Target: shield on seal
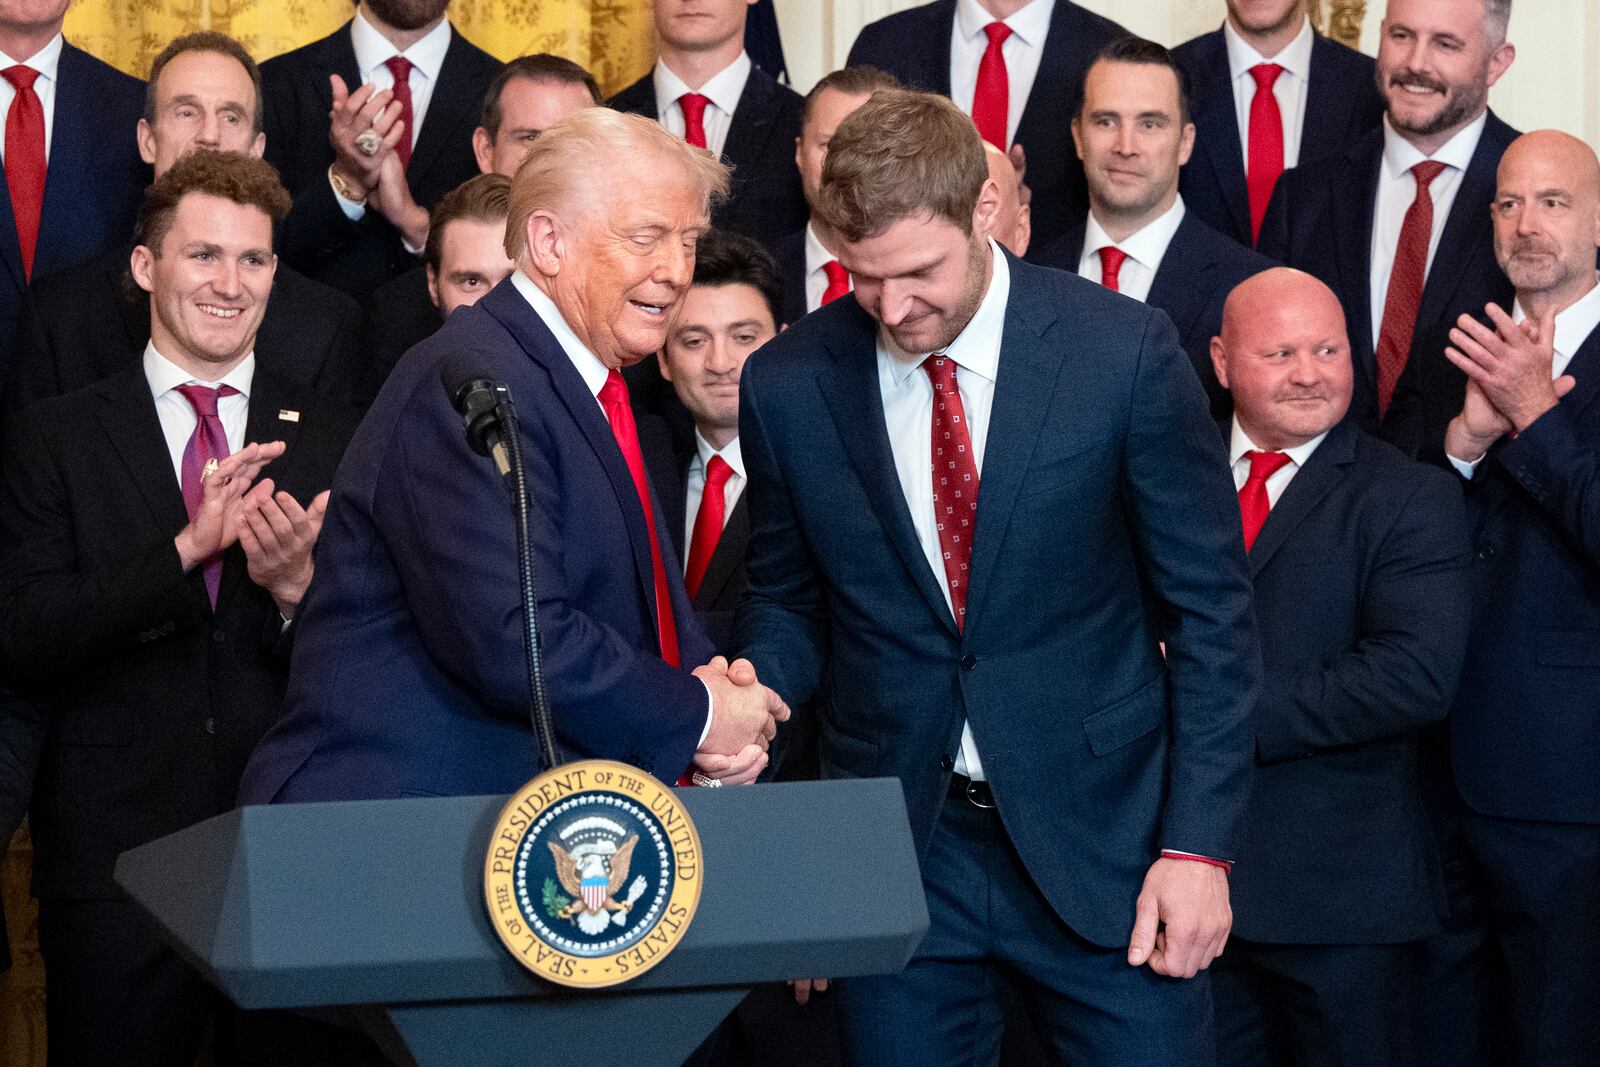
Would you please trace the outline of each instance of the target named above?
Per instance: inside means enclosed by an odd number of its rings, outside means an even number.
[[[609,879],[603,876],[596,877],[585,877],[581,883],[581,892],[582,898],[588,910],[596,913],[600,912],[609,894]]]

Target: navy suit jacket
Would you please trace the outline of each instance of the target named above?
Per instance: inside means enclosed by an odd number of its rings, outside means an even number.
[[[1011,287],[979,492],[966,626],[958,631],[921,547],[896,473],[878,383],[874,322],[851,295],[805,317],[749,359],[741,380],[741,445],[750,479],[749,593],[738,614],[736,646],[796,710],[816,704],[822,777],[898,776],[903,782],[917,848],[925,854],[945,796],[964,721],[969,721],[1009,836],[1047,900],[1077,933],[1100,946],[1126,945],[1143,876],[1163,846],[1216,857],[1235,857],[1248,784],[1250,715],[1259,694],[1260,666],[1235,494],[1205,400],[1165,315],[1084,280],[1009,258]]]
[[[468,449],[460,418],[441,384],[441,368],[455,359],[463,369],[507,384],[518,406],[523,454],[528,470],[541,647],[558,744],[573,756],[616,758],[672,781],[689,765],[706,719],[708,696],[701,681],[664,663],[657,643],[651,561],[644,517],[633,482],[601,408],[552,334],[508,278],[475,306],[461,309],[400,361],[359,428],[339,472],[315,555],[319,574],[297,618],[297,643],[284,716],[257,749],[241,789],[242,803],[509,793],[539,771],[530,718],[514,529],[505,487],[491,462]],[[683,664],[703,664],[712,652],[685,596],[680,570],[667,568]]]
[[[151,172],[137,153],[136,128],[144,108],[145,84],[68,44],[64,45],[59,62],[46,185],[32,275],[34,280],[83,262],[128,239]],[[21,303],[29,281],[23,267],[8,186],[0,180],[0,382],[5,378]]]
[[[1224,33],[1219,29],[1182,44],[1172,51],[1188,78],[1192,114],[1197,133],[1193,154],[1182,172],[1181,189],[1186,205],[1211,227],[1247,246],[1252,244],[1244,149],[1240,138]],[[1314,36],[1298,162],[1303,165],[1343,153],[1350,144],[1379,126],[1385,105],[1376,87],[1375,60],[1319,34]]]
[[[1566,368],[1577,382],[1572,392],[1512,440],[1497,443],[1475,471],[1466,493],[1474,543],[1472,627],[1467,662],[1450,722],[1452,765],[1461,799],[1481,814],[1515,819],[1600,825],[1600,722],[1595,705],[1600,688],[1600,448],[1600,332],[1592,332]]]
[[[1185,214],[1159,265],[1146,302],[1166,312],[1178,330],[1180,341],[1206,391],[1214,420],[1228,417],[1232,410],[1231,395],[1217,381],[1210,357],[1210,340],[1220,332],[1225,301],[1233,288],[1250,277],[1274,266],[1273,262],[1211,228],[1186,207]],[[1071,231],[1041,251],[1034,261],[1076,274],[1083,248],[1087,223],[1082,221]]]
[[[795,144],[800,132],[801,96],[758,67],[752,68],[732,118],[721,156],[732,168],[732,186],[727,200],[713,206],[712,225],[748,236],[770,249],[787,233],[804,226],[809,215],[795,159]],[[613,109],[657,120],[658,108],[652,74],[647,74],[608,101]]]
[[[1266,680],[1256,719],[1256,772],[1245,838],[1231,882],[1236,934],[1253,940],[1299,944],[1374,944],[1413,940],[1437,932],[1443,882],[1418,783],[1417,731],[1445,717],[1458,680],[1467,637],[1469,549],[1462,493],[1448,473],[1417,463],[1346,422],[1335,426],[1287,487],[1265,522],[1249,555]]]
[[[1258,248],[1265,255],[1320,278],[1334,290],[1345,309],[1355,373],[1354,392],[1349,417],[1414,456],[1427,444],[1414,435],[1418,424],[1398,398],[1413,388],[1410,378],[1438,376],[1424,365],[1444,356],[1426,340],[1438,326],[1451,324],[1463,313],[1481,313],[1486,303],[1510,301],[1511,287],[1495,260],[1489,205],[1493,199],[1500,156],[1519,133],[1489,111],[1487,123],[1454,200],[1426,280],[1406,368],[1396,387],[1396,401],[1379,422],[1370,287],[1372,234],[1377,185],[1382,164],[1383,134],[1381,128],[1369,132],[1340,156],[1286,172],[1279,181],[1265,219]]]
[[[805,286],[805,229],[802,227],[779,240],[772,250],[779,270],[783,288],[782,314],[784,324],[792,324],[807,313]]]
[[[1127,34],[1123,27],[1066,0],[1057,0],[1044,44],[1040,65],[1022,116],[1016,126],[1015,142],[1024,145],[1027,165],[1025,179],[1033,191],[1032,230],[1034,246],[1042,247],[1062,234],[1088,211],[1088,194],[1084,174],[1071,137],[1070,125],[1077,109],[1083,78],[1094,58],[1105,45]],[[848,56],[848,64],[877,66],[912,87],[949,96],[952,35],[956,8],[955,0],[939,0],[885,17],[862,28]]]

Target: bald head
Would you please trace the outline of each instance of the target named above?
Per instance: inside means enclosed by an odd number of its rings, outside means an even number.
[[[1010,252],[1018,257],[1025,256],[1031,238],[1031,212],[1030,207],[1021,203],[1018,173],[1006,152],[985,141],[984,147],[989,176],[1000,189],[1000,208],[990,235]]]
[[[1600,160],[1586,143],[1568,134],[1553,130],[1538,130],[1520,136],[1503,154],[1498,171],[1496,196],[1492,209],[1497,260],[1515,287],[1524,308],[1553,304],[1558,311],[1582,297],[1595,283],[1595,255],[1600,243]]]
[[[1352,369],[1344,312],[1332,289],[1311,275],[1287,268],[1273,268],[1244,281],[1232,291],[1225,304],[1222,333],[1210,343],[1213,365],[1219,382],[1232,392],[1238,423],[1258,448],[1276,450],[1303,444],[1328,430],[1344,416],[1351,397]]]

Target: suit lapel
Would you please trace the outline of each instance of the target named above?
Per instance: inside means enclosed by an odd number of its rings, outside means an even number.
[[[750,527],[745,493],[741,493],[731,513],[728,517],[695,597],[695,605],[703,607],[716,603],[744,561],[748,546]]]
[[[1309,458],[1304,468],[1297,472],[1264,522],[1249,553],[1252,575],[1258,575],[1292,532],[1345,477],[1354,457],[1358,431],[1351,423],[1341,422],[1328,431],[1328,436]]]
[[[141,363],[94,386],[95,418],[113,445],[113,451],[124,468],[129,481],[138,487],[148,506],[153,521],[164,534],[175,536],[189,521],[181,489]]]
[[[244,444],[283,441],[286,447],[283,455],[265,468],[259,477],[273,479],[276,491],[285,487],[298,459],[295,443],[300,427],[299,419],[286,419],[279,417],[291,401],[289,392],[283,385],[261,370],[258,364],[250,389]],[[229,608],[241,585],[247,578],[247,561],[242,547],[236,543],[224,552],[222,575],[218,590],[217,613],[221,614]],[[304,507],[310,501],[299,501]]]
[[[60,58],[45,191],[43,200],[34,274],[44,275],[57,267],[52,252],[72,246],[67,234],[79,223],[75,205],[84,194],[83,175],[95,173],[95,155],[102,146],[92,143],[96,125],[93,112],[97,102],[81,83],[84,79],[88,58],[72,46],[64,46]],[[123,131],[123,135],[133,136],[132,131]]]
[[[1160,266],[1154,277],[1146,302],[1165,311],[1172,320],[1181,337],[1187,337],[1200,310],[1199,298],[1206,291],[1201,279],[1216,265],[1216,259],[1198,247],[1198,222],[1194,214],[1186,213],[1162,258]]]
[[[1373,353],[1370,291],[1371,257],[1371,238],[1379,172],[1382,165],[1382,139],[1380,134],[1364,142],[1361,150],[1341,158],[1336,165],[1341,175],[1332,186],[1332,212],[1340,295],[1345,308],[1356,372],[1360,380],[1357,396],[1365,395],[1361,388],[1371,389]]]
[[[1595,398],[1600,395],[1600,327],[1596,327],[1588,336],[1570,361],[1564,373],[1573,377],[1575,381],[1574,389],[1560,402],[1574,417],[1580,415]]]
[[[0,179],[0,259],[3,263],[5,272],[10,276],[12,286],[19,294],[27,289],[28,281],[21,258],[19,241],[15,226],[14,214],[9,195],[8,183]]]
[[[109,374],[126,365],[126,357],[139,351],[150,339],[150,316],[148,295],[141,290],[137,293],[129,292],[129,268],[132,246],[127,245],[117,265],[107,265],[106,275],[111,291],[116,294],[117,318],[124,328],[125,340],[122,351],[99,352],[97,356],[102,373]]]
[[[1484,271],[1474,261],[1490,252],[1493,243],[1484,239],[1492,232],[1487,210],[1495,194],[1498,163],[1503,147],[1496,136],[1495,122],[1492,112],[1458,188],[1433,258],[1434,269],[1428,271],[1417,320],[1419,327],[1439,321],[1462,279],[1480,275]]]
[[[1055,4],[1042,48],[1039,68],[1016,128],[1015,142],[1034,143],[1066,121],[1065,113],[1079,91],[1073,72],[1087,67],[1087,63],[1077,62],[1077,53],[1083,43],[1074,39],[1067,21],[1074,12],[1073,5],[1064,2]],[[944,83],[939,92],[949,96],[950,53],[953,25],[942,36],[942,75]],[[952,4],[951,19],[953,24],[954,8]]]
[[[408,183],[412,189],[418,188],[448,150],[459,149],[463,136],[469,136],[477,116],[469,109],[479,107],[479,100],[464,100],[460,90],[467,82],[467,42],[452,26],[450,42],[429,102],[427,114],[418,133],[407,173]]]
[[[775,95],[776,83],[760,68],[752,67],[732,118],[722,153],[725,161],[733,166],[735,174],[752,173],[771,132],[778,111],[769,105]]]
[[[1218,31],[1208,49],[1206,79],[1212,88],[1204,107],[1195,117],[1197,143],[1205,145],[1207,156],[1237,232],[1249,233],[1250,220],[1244,156],[1237,123],[1231,76],[1222,32]],[[1310,124],[1310,105],[1308,100],[1307,128]]]
[[[1314,35],[1299,155],[1301,161],[1312,161],[1333,156],[1341,149],[1340,138],[1347,125],[1350,101],[1327,89],[1327,79],[1331,76],[1330,65],[1337,45],[1320,35]]]
[[[687,546],[683,543],[686,507],[686,464],[681,462],[673,447],[671,430],[661,418],[641,410],[635,406],[635,419],[648,476],[654,493],[666,519],[670,543],[680,563],[687,559]]]

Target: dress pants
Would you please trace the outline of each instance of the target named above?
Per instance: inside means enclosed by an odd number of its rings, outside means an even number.
[[[1411,1067],[1416,1063],[1411,1041],[1419,951],[1418,943],[1378,945],[1286,945],[1255,942],[1233,937],[1212,967],[1219,1063],[1234,1067]]]
[[[1062,921],[1036,887],[1006,833],[997,811],[974,806],[960,790],[951,790],[921,866],[931,923],[929,933],[904,971],[898,975],[841,980],[837,992],[843,1062],[864,1067],[965,1067],[997,1063],[1005,1014],[1002,987],[1012,980],[1052,1062],[1080,1067],[1172,1067],[1205,1067],[1215,1063],[1210,976],[1204,973],[1191,980],[1169,979],[1126,962],[1126,948],[1105,949],[1083,940]]]

